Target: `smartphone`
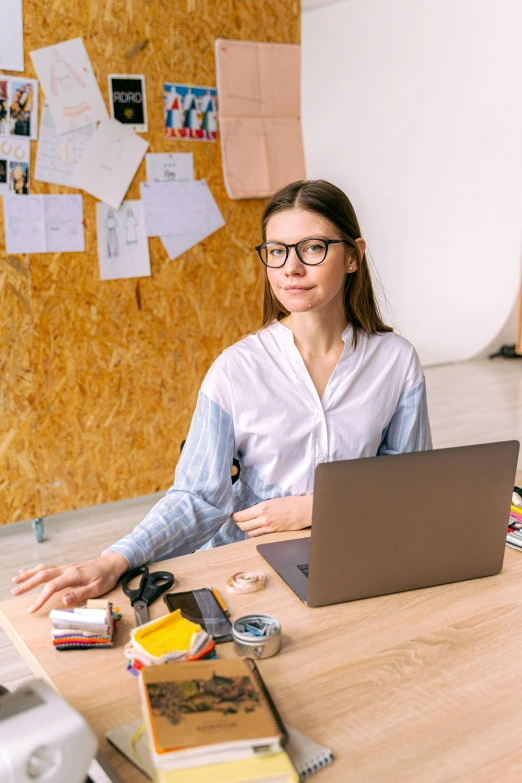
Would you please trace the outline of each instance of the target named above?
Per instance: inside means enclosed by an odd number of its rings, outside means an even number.
[[[204,588],[191,591],[172,593],[165,593],[163,599],[171,613],[179,608],[183,617],[202,626],[213,638],[216,643],[232,641],[232,624],[218,603],[210,589]]]

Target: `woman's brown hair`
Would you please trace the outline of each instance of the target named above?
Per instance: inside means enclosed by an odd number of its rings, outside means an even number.
[[[345,193],[333,184],[323,180],[301,180],[283,187],[274,194],[266,206],[262,218],[262,239],[266,242],[266,228],[269,220],[274,214],[287,210],[297,208],[312,211],[328,219],[335,227],[340,235],[354,250],[358,259],[358,267],[354,273],[346,275],[344,286],[344,304],[347,321],[353,328],[353,345],[356,349],[358,331],[362,330],[367,333],[390,332],[393,328],[384,324],[374,293],[366,254],[361,255],[355,240],[361,236],[360,226],[352,205]],[[262,329],[275,320],[280,320],[290,314],[274,295],[264,267],[264,296]]]

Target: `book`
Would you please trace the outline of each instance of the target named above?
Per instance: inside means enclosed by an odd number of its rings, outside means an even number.
[[[175,770],[233,761],[281,752],[287,737],[287,732],[254,661],[247,659],[217,659],[171,664],[163,664],[142,668],[139,680],[144,715],[150,738],[153,763],[156,770]]]
[[[158,783],[298,783],[299,775],[292,764],[286,752],[282,751],[275,754],[247,758],[231,762],[214,764],[202,767],[194,767],[187,769],[166,771],[160,770],[156,773]]]
[[[107,740],[148,778],[153,781],[157,781],[149,745],[149,739],[145,724],[139,720],[110,730],[106,735]],[[295,768],[301,781],[334,761],[333,755],[330,749],[312,740],[286,723],[289,739],[285,747],[285,752]],[[255,774],[261,769],[267,781],[271,779],[266,777],[269,773],[268,765],[256,769],[244,763],[252,760],[248,759],[238,762],[231,762],[227,764],[198,767],[196,773],[204,783],[218,781],[218,774],[228,774],[227,783],[237,783],[237,774],[250,775],[246,780],[255,780]],[[160,771],[158,775],[163,783],[193,783],[194,779],[184,778],[191,770],[177,770],[173,772]],[[280,759],[273,765],[278,774],[285,774],[286,767]],[[287,780],[297,780],[295,776]]]

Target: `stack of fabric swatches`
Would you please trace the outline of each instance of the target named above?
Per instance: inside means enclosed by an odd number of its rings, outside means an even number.
[[[127,668],[133,675],[137,675],[140,669],[146,666],[174,661],[190,661],[215,657],[215,643],[211,635],[206,632],[200,625],[189,620],[181,615],[181,611],[178,609],[172,613],[142,625],[132,630],[129,641],[125,648],[124,653],[128,663]]]
[[[522,489],[516,486],[512,499],[507,537],[506,542],[508,546],[522,551]]]
[[[62,609],[52,610],[49,615],[52,623],[52,638],[54,647],[59,651],[78,649],[85,649],[114,647],[116,624],[117,620],[121,619],[121,614],[114,608],[110,602],[97,602],[98,606],[69,609]]]

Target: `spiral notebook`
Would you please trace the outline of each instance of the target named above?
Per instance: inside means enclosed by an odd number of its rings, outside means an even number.
[[[286,724],[286,728],[288,733],[288,741],[285,747],[285,751],[289,756],[299,775],[302,780],[330,764],[333,760],[333,755],[332,750],[312,740],[297,730]]]

